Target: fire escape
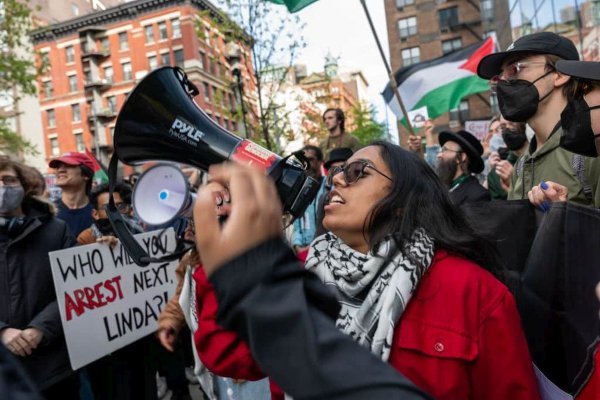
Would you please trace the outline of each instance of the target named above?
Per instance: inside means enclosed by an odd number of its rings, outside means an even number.
[[[107,126],[116,116],[116,111],[113,104],[104,105],[105,103],[102,94],[112,86],[113,76],[101,76],[100,69],[100,65],[110,54],[105,27],[89,26],[79,31],[81,46],[81,52],[82,66],[85,73],[84,86],[87,101],[90,106],[87,113],[87,117],[90,131],[94,137],[94,149],[97,156],[102,159],[105,155],[106,149],[109,144],[107,140]]]

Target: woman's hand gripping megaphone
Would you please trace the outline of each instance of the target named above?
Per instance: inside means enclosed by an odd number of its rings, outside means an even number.
[[[201,255],[207,277],[225,263],[269,239],[282,234],[282,207],[273,181],[260,170],[247,166],[234,163],[211,165],[209,172],[212,181],[219,182],[229,188],[231,203],[223,206],[230,207],[229,217],[222,225],[219,221],[213,191],[209,188],[203,187],[197,194],[193,212],[196,235],[196,244]]]

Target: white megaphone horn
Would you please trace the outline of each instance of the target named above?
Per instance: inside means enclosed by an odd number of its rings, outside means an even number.
[[[135,185],[133,193],[132,203],[135,212],[140,219],[147,224],[152,225],[161,225],[169,222],[178,216],[188,217],[192,216],[193,207],[195,196],[190,190],[187,179],[179,168],[170,164],[158,164],[148,169],[140,176]]]

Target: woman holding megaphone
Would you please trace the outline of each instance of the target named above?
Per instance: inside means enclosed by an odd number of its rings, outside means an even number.
[[[539,399],[531,362],[514,301],[507,288],[481,266],[494,270],[496,263],[492,246],[474,234],[460,211],[453,206],[433,170],[418,157],[392,144],[379,142],[355,152],[343,167],[331,169],[329,179],[334,187],[326,201],[324,225],[330,232],[313,240],[306,267],[342,299],[334,310],[337,328],[438,399]],[[206,196],[198,196],[195,212],[196,225],[205,228],[196,232],[197,243],[203,254],[205,273],[210,276],[221,264],[228,264],[224,272],[218,271],[207,281],[196,282],[200,308],[213,282],[219,301],[218,320],[244,333],[262,327],[261,336],[245,335],[252,350],[259,349],[269,353],[269,343],[278,344],[281,336],[289,336],[288,348],[270,357],[290,366],[285,370],[300,377],[323,364],[319,353],[311,351],[304,357],[293,351],[320,337],[314,328],[303,332],[294,322],[299,314],[287,314],[287,328],[278,331],[269,325],[270,318],[286,320],[285,290],[280,291],[281,299],[262,309],[231,309],[232,305],[253,299],[238,295],[234,285],[247,289],[253,281],[259,284],[250,294],[257,296],[267,292],[278,279],[281,266],[291,263],[280,243],[266,240],[281,235],[275,191],[260,174],[242,172],[236,166],[211,169],[214,178],[229,183],[232,198],[230,218],[222,228],[205,210]],[[249,379],[256,367],[240,349],[243,343],[233,336],[218,343],[214,334],[202,330],[202,322],[195,336],[202,361],[222,374]],[[343,381],[347,386],[357,385],[368,374],[362,366],[352,365]],[[280,372],[266,370],[285,390],[291,378]],[[324,316],[332,313],[331,305],[324,303],[319,306]],[[261,367],[274,365],[259,358]],[[232,279],[235,270],[235,285],[223,278]],[[247,319],[248,312],[256,318]]]

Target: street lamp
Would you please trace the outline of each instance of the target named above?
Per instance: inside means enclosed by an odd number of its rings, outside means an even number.
[[[242,56],[241,46],[233,42],[227,44],[226,53],[226,58],[231,67],[232,74],[235,79],[234,92],[242,110],[242,116],[244,128],[244,137],[248,138],[248,127],[246,119],[246,111],[243,96],[244,92],[243,87],[243,81],[241,75],[241,68],[240,63]]]

